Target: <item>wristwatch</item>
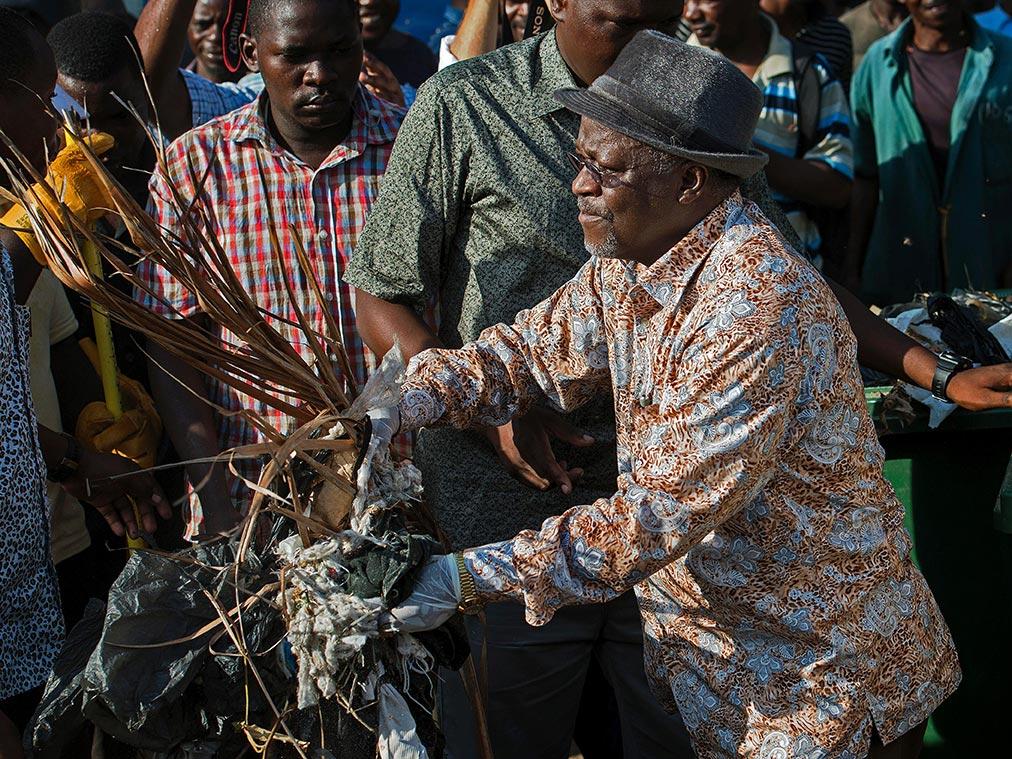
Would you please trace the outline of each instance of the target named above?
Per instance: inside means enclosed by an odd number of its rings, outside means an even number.
[[[947,395],[947,386],[955,374],[973,367],[973,361],[969,358],[946,350],[939,355],[932,383],[932,395],[940,400],[947,402],[952,402]]]
[[[461,599],[458,605],[458,610],[462,613],[472,615],[480,613],[484,605],[479,596],[474,579],[466,565],[463,555],[455,552],[454,557],[457,567],[461,593]]]
[[[60,435],[67,441],[67,447],[60,461],[48,474],[48,479],[53,482],[60,483],[65,481],[77,473],[79,467],[81,456],[81,448],[79,443],[73,436],[65,434]]]

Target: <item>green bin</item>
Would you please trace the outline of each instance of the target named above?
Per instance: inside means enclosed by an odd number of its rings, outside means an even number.
[[[970,413],[957,410],[936,429],[928,429],[926,415],[900,428],[886,415],[882,425],[881,402],[889,387],[866,389],[869,409],[879,425],[881,442],[886,452],[885,473],[906,508],[908,526],[914,542],[914,558],[934,593],[955,640],[963,671],[961,688],[933,715],[923,756],[933,759],[1005,755],[1008,726],[1007,706],[1012,698],[1012,484],[1008,475],[1012,453],[1012,410]]]

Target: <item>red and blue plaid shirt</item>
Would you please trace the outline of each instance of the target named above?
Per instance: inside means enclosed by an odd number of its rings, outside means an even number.
[[[376,197],[404,110],[376,98],[360,86],[354,100],[354,116],[351,130],[316,171],[279,145],[267,127],[265,116],[269,103],[265,92],[252,103],[180,136],[166,151],[166,168],[157,170],[150,181],[152,215],[171,235],[184,236],[165,182],[171,182],[184,199],[193,200],[200,177],[208,173],[202,187],[201,204],[238,277],[263,309],[296,324],[296,316],[273,254],[266,208],[269,203],[297,305],[318,333],[328,334],[327,322],[308,281],[302,276],[292,235],[298,235],[312,264],[350,359],[356,382],[361,386],[376,362],[356,331],[353,289],[342,280],[369,210]],[[142,262],[137,273],[162,301],[138,291],[135,297],[154,312],[170,318],[190,317],[200,312],[196,298],[162,268]],[[269,421],[281,434],[291,434],[295,422],[285,414],[208,377],[210,401],[230,413],[246,409]],[[259,442],[262,434],[240,414],[218,414],[222,449]],[[307,361],[314,356],[296,329],[275,319],[272,324],[293,343]],[[197,498],[191,498],[191,512],[186,532],[191,535],[201,532],[202,517]],[[231,494],[240,508],[248,504],[249,490],[236,477]],[[235,462],[242,477],[257,481],[258,462]],[[236,345],[243,343],[240,338],[222,328],[222,339]],[[258,155],[266,181],[265,187],[258,166]]]

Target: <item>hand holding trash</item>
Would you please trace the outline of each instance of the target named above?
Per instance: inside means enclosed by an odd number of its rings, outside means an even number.
[[[369,483],[377,457],[388,451],[392,440],[399,430],[400,426],[400,417],[396,405],[370,409],[366,415],[370,422],[370,432],[368,445],[358,470],[357,479],[357,487],[360,494],[368,491]]]
[[[137,537],[140,530],[152,534],[157,527],[155,513],[168,520],[172,515],[170,503],[150,473],[138,471],[137,466],[128,459],[116,455],[94,452],[86,449],[82,453],[76,474],[60,484],[73,496],[97,509],[108,523],[115,534]]]
[[[38,205],[44,207],[48,213],[59,219],[63,216],[57,200],[63,203],[72,216],[83,222],[91,223],[116,210],[116,206],[104,184],[97,176],[86,154],[78,142],[70,141],[57,155],[48,168],[44,184],[38,183],[32,187],[33,195]],[[31,218],[24,206],[15,203],[0,220],[0,225],[11,228],[24,243],[38,263],[44,267],[49,266],[32,229]],[[111,149],[116,143],[111,136],[97,131],[83,138],[96,155],[101,155]]]
[[[402,632],[414,633],[437,629],[457,613],[461,597],[461,588],[456,561],[453,554],[430,557],[419,570],[409,596],[380,618],[380,627]]]

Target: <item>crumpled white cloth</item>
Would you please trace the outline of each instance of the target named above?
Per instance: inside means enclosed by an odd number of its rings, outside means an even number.
[[[380,686],[379,699],[378,741],[377,746],[379,759],[427,759],[427,752],[416,732],[416,725],[404,697],[389,683],[384,683]]]

